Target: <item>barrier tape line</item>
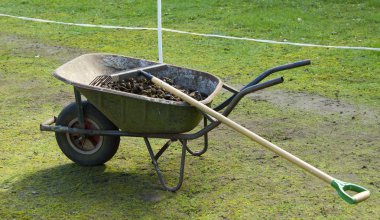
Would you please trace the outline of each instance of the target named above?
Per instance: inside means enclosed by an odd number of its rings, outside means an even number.
[[[357,46],[343,46],[323,45],[306,43],[286,42],[270,40],[252,38],[244,37],[238,37],[221,35],[211,34],[206,34],[191,32],[172,29],[162,28],[162,32],[163,31],[180,34],[184,34],[197,36],[219,38],[225,39],[240,40],[258,42],[262,43],[277,44],[298,46],[309,47],[331,48],[338,49],[361,50],[380,51],[380,48],[367,47]],[[49,20],[19,16],[4,14],[0,13],[0,16],[13,18],[30,21],[45,23],[52,23],[66,25],[85,27],[99,28],[112,29],[138,30],[144,30],[157,31],[157,28],[135,27],[118,26],[108,25],[83,24],[77,23],[64,22]]]

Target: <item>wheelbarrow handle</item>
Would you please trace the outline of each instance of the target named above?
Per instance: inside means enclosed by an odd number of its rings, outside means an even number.
[[[304,161],[284,150],[272,143],[251,131],[207,106],[200,102],[194,99],[170,85],[144,71],[140,71],[146,78],[165,90],[179,97],[186,102],[200,110],[200,111],[213,117],[222,123],[226,125],[254,141],[267,148],[278,155],[289,161],[313,175],[328,183],[333,186],[337,190],[339,195],[347,202],[351,204],[358,203],[368,198],[370,194],[368,190],[363,187],[357,185],[344,183],[336,179]],[[357,192],[357,194],[351,197],[345,192],[346,190],[351,191]]]
[[[296,62],[283,65],[272,68],[265,71],[257,77],[252,81],[242,88],[241,90],[243,90],[248,87],[249,87],[258,83],[264,79],[271,74],[277,72],[281,71],[295,68],[311,64],[311,61],[309,60],[301,60],[303,61],[298,61]]]
[[[299,61],[292,63],[283,65],[272,68],[265,71],[257,77],[252,81],[243,87],[240,91],[243,91],[248,88],[257,84],[270,75],[270,74],[281,71],[294,68],[312,64],[310,60],[301,60],[303,61]],[[234,94],[223,102],[214,108],[214,110],[218,111],[226,107],[233,99],[238,93],[233,92]]]
[[[57,118],[55,117],[51,117],[41,124],[40,125],[40,129],[41,131],[45,131],[49,130],[49,127],[56,122]]]

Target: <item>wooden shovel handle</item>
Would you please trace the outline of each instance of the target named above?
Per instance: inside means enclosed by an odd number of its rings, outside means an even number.
[[[144,71],[140,71],[146,78],[165,90],[177,96],[186,102],[195,107],[201,111],[215,118],[224,124],[230,127],[236,131],[244,135],[282,157],[308,172],[321,179],[327,183],[332,185],[334,181],[338,181],[336,179],[327,174],[313,166],[300,159],[277,146],[251,131],[228,118],[189,96],[168,84],[159,79]],[[362,201],[369,197],[369,193],[359,194],[354,198],[356,198],[355,203]],[[369,191],[360,186],[364,190],[359,192]]]

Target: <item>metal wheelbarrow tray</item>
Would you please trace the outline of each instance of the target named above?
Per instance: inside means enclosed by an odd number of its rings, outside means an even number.
[[[227,117],[241,99],[247,94],[284,82],[282,77],[277,78],[260,83],[265,78],[272,73],[302,66],[309,65],[310,61],[306,60],[280,66],[267,70],[245,86],[240,90],[235,89],[221,82],[219,78],[208,73],[198,71],[166,64],[161,64],[145,60],[109,54],[87,54],[76,58],[59,67],[53,74],[56,78],[74,86],[75,101],[63,109],[57,118],[53,117],[40,125],[40,131],[55,131],[57,143],[65,155],[73,161],[81,165],[90,166],[103,164],[112,158],[119,146],[120,136],[143,137],[160,182],[166,190],[175,191],[181,187],[183,181],[185,157],[187,152],[194,156],[199,156],[205,153],[208,147],[208,133],[222,123],[184,102],[177,102],[147,97],[113,90],[90,85],[94,78],[103,75],[112,75],[114,79],[119,80],[129,77],[137,76],[141,70],[146,71],[157,77],[167,77],[172,79],[174,83],[189,89],[197,90],[207,95],[207,99],[200,101],[210,107],[214,98],[222,88],[232,94],[228,99],[212,108]],[[173,141],[179,141],[182,146],[178,183],[172,187],[168,186],[158,166],[158,160]],[[156,153],[154,153],[148,138],[155,138],[168,139],[167,143]],[[202,137],[204,141],[203,148],[198,151],[194,151],[189,148],[186,141]],[[203,118],[203,128],[193,131]],[[81,95],[86,97],[88,101],[82,101]]]
[[[142,68],[154,72],[156,76],[171,78],[177,84],[189,89],[197,90],[209,96],[201,102],[204,104],[210,104],[215,95],[219,92],[222,86],[220,79],[207,73],[196,71],[174,66],[162,65],[149,61],[114,55],[102,54],[85,54],[63,65],[56,70],[53,75],[59,79],[74,86],[92,104],[99,110],[120,129],[124,131],[138,133],[180,133],[192,130],[199,122],[202,118],[201,113],[193,107],[183,102],[178,102],[155,98],[151,98],[124,92],[93,86],[89,86],[90,81],[100,75],[109,75],[120,72],[131,70],[133,71],[118,77],[121,81],[125,77],[133,77],[139,74],[132,70]]]

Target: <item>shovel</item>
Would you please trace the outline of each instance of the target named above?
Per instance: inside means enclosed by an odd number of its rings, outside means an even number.
[[[328,184],[335,188],[338,194],[342,199],[350,204],[354,204],[359,203],[367,199],[370,195],[370,191],[365,188],[358,185],[341,181],[331,176],[311,165],[293,155],[270,142],[258,135],[221,114],[212,109],[175,88],[147,72],[140,70],[140,73],[146,77],[149,80],[163,89],[177,96],[189,104],[197,108],[202,112],[207,114],[211,116],[238,132],[246,136],[252,140],[258,143],[267,148],[276,154],[284,158],[313,175],[319,178]],[[348,194],[349,191],[356,193],[355,195]]]

